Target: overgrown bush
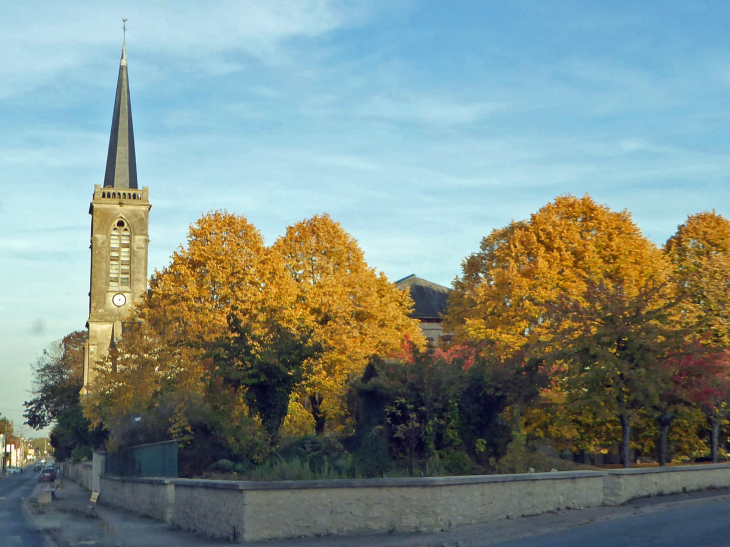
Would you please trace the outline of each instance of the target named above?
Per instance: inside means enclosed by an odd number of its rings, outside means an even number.
[[[74,463],[78,463],[85,460],[91,460],[93,456],[93,452],[90,446],[78,445],[71,451],[71,459]]]

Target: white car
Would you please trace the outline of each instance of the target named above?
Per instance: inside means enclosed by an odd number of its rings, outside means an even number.
[[[23,468],[15,467],[8,467],[7,470],[7,474],[19,474],[23,472],[22,469]]]

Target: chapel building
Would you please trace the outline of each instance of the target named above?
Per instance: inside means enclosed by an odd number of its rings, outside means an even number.
[[[94,381],[96,363],[105,356],[122,333],[123,324],[133,304],[139,303],[147,288],[147,276],[149,233],[149,210],[148,187],[139,189],[138,185],[132,117],[127,69],[126,44],[124,44],[120,63],[106,167],[103,186],[95,185],[89,212],[91,216],[91,257],[88,328],[88,338],[84,350],[84,385],[80,393],[85,394],[89,385]]]

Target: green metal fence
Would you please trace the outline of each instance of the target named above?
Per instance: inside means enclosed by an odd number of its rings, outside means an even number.
[[[105,462],[105,474],[117,476],[136,477],[155,477],[178,478],[178,446],[176,441],[161,442],[135,446],[119,452],[107,454]]]

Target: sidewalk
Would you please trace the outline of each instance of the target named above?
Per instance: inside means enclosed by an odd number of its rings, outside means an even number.
[[[661,511],[680,506],[705,503],[711,498],[730,498],[730,490],[720,490],[635,500],[623,506],[565,511],[459,528],[446,532],[337,537],[301,538],[246,543],[255,547],[467,547],[496,544],[508,540],[539,535],[552,531],[586,525],[596,522],[630,517],[636,514]],[[218,547],[231,543],[202,537],[173,528],[169,525],[150,519],[137,516],[124,510],[98,505],[89,513],[89,492],[74,482],[64,479],[51,504],[38,504],[38,496],[48,485],[39,483],[26,501],[26,513],[42,532],[53,547],[65,547],[87,545],[102,547]]]

